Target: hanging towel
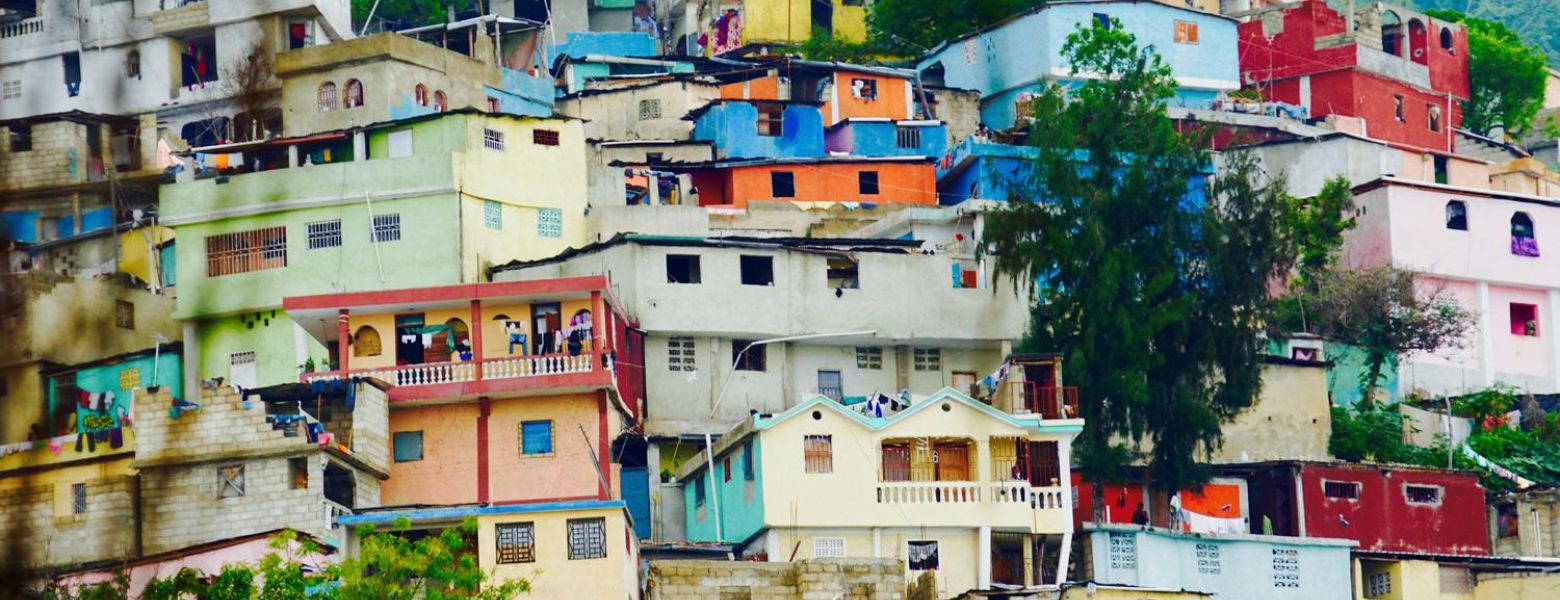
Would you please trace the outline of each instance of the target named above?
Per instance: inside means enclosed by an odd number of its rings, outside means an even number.
[[[109,431],[109,444],[111,449],[120,449],[123,445],[123,435],[122,428],[117,427]]]

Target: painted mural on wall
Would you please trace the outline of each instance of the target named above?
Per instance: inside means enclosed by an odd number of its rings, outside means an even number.
[[[112,365],[84,369],[77,372],[74,397],[62,398],[56,397],[55,402],[73,402],[75,406],[77,433],[106,433],[133,424],[133,395],[155,387],[169,387],[175,398],[181,397],[181,364],[177,354],[145,356]]]
[[[709,30],[699,36],[698,42],[704,56],[718,56],[736,50],[742,46],[742,17],[740,11],[735,8],[727,8],[724,12],[712,21]]]

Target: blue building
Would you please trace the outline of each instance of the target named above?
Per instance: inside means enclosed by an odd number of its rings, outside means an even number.
[[[1080,27],[1114,19],[1142,45],[1154,48],[1171,68],[1180,86],[1174,102],[1183,106],[1208,107],[1220,93],[1240,88],[1236,22],[1224,16],[1147,0],[1056,0],[981,30],[946,42],[931,50],[916,66],[925,84],[978,91],[981,96],[981,118],[992,129],[1008,129],[1018,122],[1019,106],[1049,83],[1069,84],[1087,76],[1074,77],[1061,51],[1068,35]]]
[[[1216,600],[1264,598],[1270,600],[1312,600],[1353,597],[1354,583],[1351,574],[1351,550],[1358,544],[1352,540],[1322,538],[1235,534],[1189,534],[1142,526],[1087,524],[1081,533],[1086,539],[1088,575],[1084,578],[1104,584],[1185,590],[1208,593]]]
[[[1035,184],[1031,181],[1039,151],[1038,147],[997,143],[985,138],[972,136],[955,145],[938,161],[936,173],[939,205],[957,205],[971,199],[1005,201],[1031,199]],[[1187,199],[1200,205],[1206,197],[1206,179],[1214,173],[1211,164],[1188,180]]]

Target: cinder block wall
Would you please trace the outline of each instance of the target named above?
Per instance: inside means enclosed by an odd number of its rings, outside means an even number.
[[[11,552],[10,541],[21,540],[24,564],[31,568],[36,568],[95,561],[132,558],[136,556],[135,486],[137,477],[125,475],[86,481],[86,511],[76,515],[72,502],[70,483],[32,485],[0,491],[0,535],[7,543],[0,552]]]
[[[904,594],[903,564],[893,559],[817,559],[787,563],[684,560],[652,561],[649,568],[649,599],[726,600],[730,599],[783,600],[843,599],[848,600],[901,600]]]

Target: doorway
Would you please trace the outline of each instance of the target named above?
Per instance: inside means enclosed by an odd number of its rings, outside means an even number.
[[[396,315],[395,320],[397,336],[396,351],[396,365],[402,365],[421,364],[425,362],[425,350],[420,332],[424,325],[424,314],[418,314]]]
[[[559,346],[558,339],[562,330],[561,307],[559,303],[536,303],[531,305],[531,319],[534,333],[536,338],[533,342],[533,354],[550,354],[558,352]]]

